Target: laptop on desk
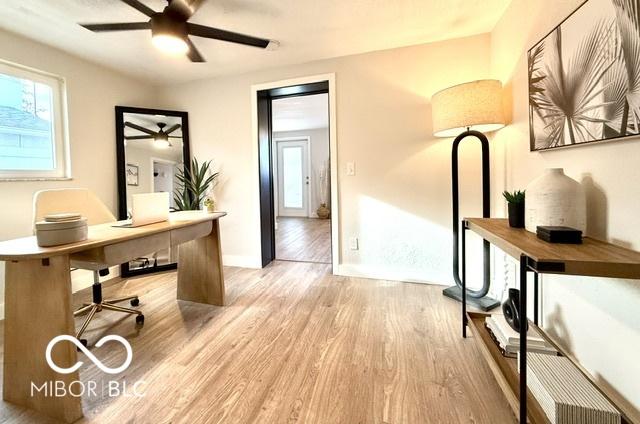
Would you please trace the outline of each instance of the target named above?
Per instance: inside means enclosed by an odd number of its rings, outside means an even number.
[[[127,227],[132,228],[147,225],[154,223],[166,221],[169,219],[169,212],[170,194],[167,192],[161,192],[159,193],[153,193],[135,194],[132,196],[131,219],[126,221],[120,221],[113,227]]]

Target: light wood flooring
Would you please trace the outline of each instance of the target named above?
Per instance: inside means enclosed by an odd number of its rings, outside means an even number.
[[[441,295],[442,287],[332,276],[328,265],[277,261],[262,270],[225,268],[228,306],[217,307],[176,300],[176,272],[134,279],[104,287],[108,297],[138,292],[146,318],[145,328],[136,331],[133,317],[103,311],[87,333],[90,345],[106,334],[121,334],[131,342],[134,355],[130,369],[112,378],[132,384],[141,379],[147,382],[144,398],[101,396],[83,399],[85,418],[79,422],[96,423],[396,423],[515,423],[510,409],[473,340],[460,338],[459,304]],[[0,404],[0,422],[21,423],[46,423],[52,421],[4,402]],[[113,342],[91,350],[103,362],[111,367],[121,365],[125,349]],[[80,370],[81,380],[102,382],[108,378],[80,353],[85,362]],[[74,295],[76,304],[90,297],[89,291]]]
[[[301,218],[295,217],[277,217],[278,225],[276,232],[276,259],[283,260],[312,262],[317,263],[331,263],[331,221],[327,219]]]

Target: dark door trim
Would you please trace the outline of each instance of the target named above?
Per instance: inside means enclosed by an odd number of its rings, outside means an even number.
[[[273,99],[318,94],[329,93],[329,81],[321,81],[312,83],[281,87],[257,91],[258,154],[259,176],[260,219],[261,233],[261,264],[263,268],[274,260],[276,255],[275,244],[275,228],[273,168],[271,103]]]

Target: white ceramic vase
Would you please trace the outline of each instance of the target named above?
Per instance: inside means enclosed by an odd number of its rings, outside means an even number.
[[[536,233],[536,226],[565,226],[574,228],[586,232],[586,199],[584,190],[578,182],[565,175],[562,168],[549,168],[542,175],[532,181],[526,188],[525,211],[525,226],[527,230]]]

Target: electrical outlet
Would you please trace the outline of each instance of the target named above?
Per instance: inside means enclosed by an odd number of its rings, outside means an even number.
[[[358,250],[359,248],[359,242],[357,237],[351,237],[349,240],[349,246],[351,250]]]
[[[348,176],[355,176],[355,162],[347,162],[346,167],[346,172]]]

